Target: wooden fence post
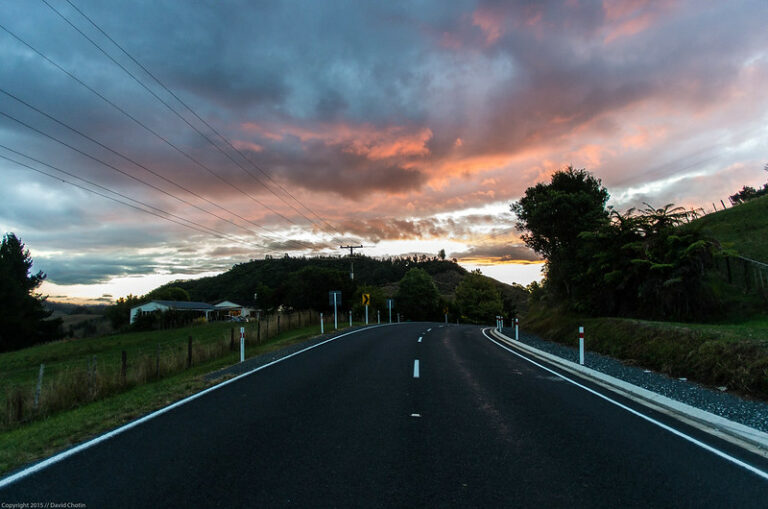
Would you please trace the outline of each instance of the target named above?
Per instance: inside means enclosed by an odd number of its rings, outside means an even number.
[[[34,400],[34,408],[36,412],[38,410],[43,377],[44,373],[44,368],[45,366],[42,362],[40,365],[38,380]]]
[[[121,353],[121,384],[124,385],[126,384],[127,366],[127,353],[124,349]]]
[[[187,364],[187,368],[190,368],[192,365],[192,336],[188,336],[188,349]]]

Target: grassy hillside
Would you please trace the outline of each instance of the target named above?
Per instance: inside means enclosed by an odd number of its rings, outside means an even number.
[[[713,237],[722,243],[731,245],[741,255],[768,264],[768,195],[725,210],[710,214],[691,223],[686,227],[695,227],[706,235]]]

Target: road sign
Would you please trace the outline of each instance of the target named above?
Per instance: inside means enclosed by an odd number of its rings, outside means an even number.
[[[362,296],[362,305],[367,306],[371,305],[370,304],[371,299],[369,293],[363,293]]]
[[[340,291],[329,291],[329,305],[341,305],[342,302],[341,297],[342,292]]]

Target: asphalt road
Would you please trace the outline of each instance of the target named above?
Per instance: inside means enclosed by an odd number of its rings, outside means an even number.
[[[71,456],[0,489],[1,503],[84,504],[88,507],[738,507],[768,507],[768,481],[733,460],[768,473],[768,461],[603,391],[597,390],[731,456],[724,458],[513,354],[486,338],[479,327],[416,323],[368,329],[344,337],[262,369]]]

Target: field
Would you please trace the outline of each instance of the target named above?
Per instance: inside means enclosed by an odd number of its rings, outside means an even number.
[[[271,317],[267,334],[267,322],[263,320],[260,327],[256,324],[213,323],[173,330],[120,334],[100,338],[56,342],[0,355],[0,384],[7,398],[0,437],[0,474],[49,455],[167,405],[215,383],[204,378],[206,374],[239,362],[239,326],[246,327],[246,358],[252,357],[312,338],[321,333],[319,324],[306,323],[317,316],[306,312],[301,320],[297,314],[281,316],[281,333],[277,334],[277,318]],[[96,356],[97,377],[119,381],[122,353],[124,349],[132,366],[127,383],[114,385],[113,390],[94,395],[89,391],[88,360]],[[13,418],[14,391],[24,390],[24,405],[30,405],[40,363],[47,363],[40,407],[36,412],[25,406],[27,414],[20,421]],[[134,373],[156,365],[160,358],[161,376],[145,376],[143,380]],[[91,397],[79,400],[71,398],[81,389],[72,386],[81,383]],[[193,363],[187,368],[188,343],[190,335],[193,339]],[[230,335],[235,326],[235,351],[230,350]],[[51,398],[60,400],[60,410],[50,403]],[[333,327],[326,321],[326,333]],[[152,355],[159,347],[160,356]],[[50,377],[47,367],[50,363],[52,367]]]
[[[210,323],[178,329],[110,335],[97,338],[65,340],[36,346],[0,355],[0,388],[5,400],[0,408],[0,431],[12,429],[31,421],[126,391],[135,386],[159,380],[195,366],[222,358],[233,364],[239,354],[239,328],[244,327],[248,354],[252,354],[255,346],[260,346],[276,337],[278,333],[302,329],[308,335],[319,333],[319,320],[316,313],[304,312],[271,317],[258,323]],[[41,369],[43,374],[39,394],[37,390]]]

